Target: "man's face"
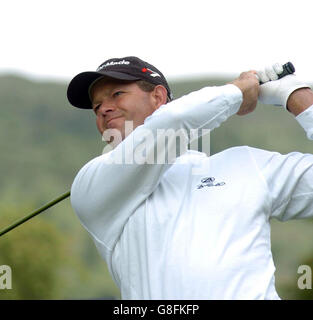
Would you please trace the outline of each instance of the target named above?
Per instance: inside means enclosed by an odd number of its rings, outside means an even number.
[[[132,121],[132,126],[134,129],[138,126],[144,123],[145,118],[152,114],[156,110],[157,106],[152,92],[145,92],[134,82],[120,82],[104,80],[98,80],[92,88],[90,94],[92,103],[92,107],[96,115],[96,123],[99,131],[103,136],[103,132],[108,129],[116,129],[122,134],[122,141],[125,137],[125,121]]]

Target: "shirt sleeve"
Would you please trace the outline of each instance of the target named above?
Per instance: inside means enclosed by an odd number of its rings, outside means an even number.
[[[254,150],[253,155],[256,162],[266,183],[268,191],[268,196],[271,202],[271,210],[269,218],[276,218],[281,221],[284,221],[292,219],[313,218],[313,155],[294,152],[285,155],[275,152],[270,152],[262,150],[258,150],[250,148]]]
[[[164,138],[158,132],[163,129],[170,129],[175,132],[188,132],[183,134],[185,148],[192,139],[192,135],[187,134],[193,129],[207,129],[211,130],[217,127],[224,121],[239,110],[242,100],[242,93],[239,88],[231,84],[218,87],[207,87],[189,94],[160,107],[151,116],[147,117],[143,125],[139,126],[120,143],[115,149],[92,160],[80,170],[74,180],[71,190],[71,203],[82,224],[95,239],[103,244],[107,249],[111,250],[119,237],[127,220],[140,205],[156,188],[162,176],[175,160],[177,156],[176,139],[168,139],[168,144],[166,148],[158,149]],[[155,155],[155,149],[158,156],[162,155],[165,160],[150,164]],[[180,154],[185,152],[181,149]]]
[[[281,221],[284,221],[292,219],[313,218],[313,155],[294,152],[284,155],[277,152],[271,152],[249,147],[250,154],[256,163],[258,169],[268,188],[268,194],[271,201],[271,207],[270,218],[276,218]],[[313,105],[295,117],[296,119],[306,132],[309,139],[313,140]]]

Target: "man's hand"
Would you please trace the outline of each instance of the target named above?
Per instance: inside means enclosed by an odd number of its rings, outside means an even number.
[[[309,88],[309,85],[300,80],[293,74],[278,79],[278,75],[282,72],[283,69],[281,64],[277,63],[272,66],[267,67],[263,70],[259,71],[257,74],[260,79],[264,84],[260,85],[259,96],[259,101],[264,104],[274,105],[278,106],[282,106],[286,109],[293,113],[295,113],[288,109],[288,100],[292,93],[297,90],[303,88]]]
[[[243,101],[238,112],[236,113],[239,115],[244,115],[249,113],[253,111],[256,107],[258,99],[260,84],[259,86],[259,81],[256,76],[257,72],[253,70],[250,71],[241,73],[239,77],[230,83],[235,85],[242,91],[243,95]]]

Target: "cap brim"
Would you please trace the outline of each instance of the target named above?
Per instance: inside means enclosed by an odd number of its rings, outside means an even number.
[[[108,80],[113,79],[129,81],[133,81],[140,80],[140,78],[136,77],[123,73],[113,71],[99,72],[95,72],[89,71],[91,72],[84,72],[79,74],[72,79],[68,86],[67,92],[67,96],[70,103],[74,106],[78,108],[85,109],[92,109],[92,106],[89,95],[89,91],[90,85],[98,79],[106,76]]]

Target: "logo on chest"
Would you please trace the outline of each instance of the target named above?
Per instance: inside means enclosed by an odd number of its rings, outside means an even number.
[[[225,182],[215,182],[215,178],[213,177],[206,177],[201,179],[201,185],[200,183],[197,187],[197,189],[201,189],[205,187],[215,187],[222,186],[226,184]]]

